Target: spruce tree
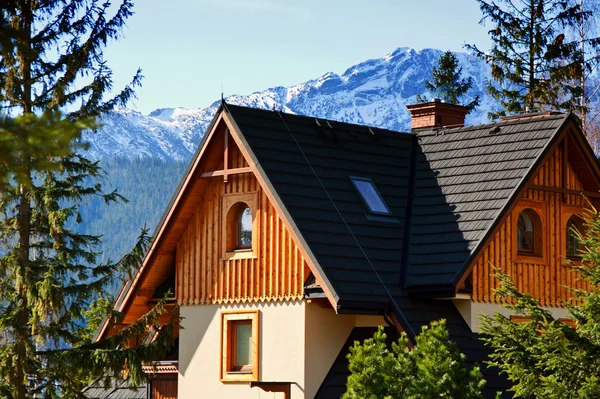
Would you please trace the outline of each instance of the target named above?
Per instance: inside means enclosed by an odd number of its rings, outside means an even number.
[[[174,324],[168,324],[153,344],[126,349],[126,344],[134,337],[146,334],[147,326],[158,322],[158,315],[164,310],[162,302],[139,321],[108,339],[93,343],[84,317],[94,308],[95,300],[105,302],[106,290],[121,275],[133,272],[140,262],[149,241],[144,229],[133,251],[117,261],[97,262],[100,237],[77,232],[76,224],[82,220],[78,208],[84,201],[98,196],[110,204],[122,199],[116,191],[104,193],[101,185],[102,171],[98,164],[78,155],[85,146],[80,139],[83,129],[94,129],[96,117],[115,106],[125,104],[142,77],[138,70],[131,83],[113,97],[107,95],[112,87],[111,72],[102,56],[102,50],[112,40],[118,39],[125,21],[132,13],[132,1],[124,0],[114,11],[110,3],[96,0],[6,0],[0,9],[0,143],[6,150],[0,158],[0,177],[3,182],[0,203],[0,397],[21,399],[30,398],[78,397],[84,385],[93,378],[119,378],[125,372],[134,384],[142,380],[141,361],[154,359],[168,348]]]
[[[457,57],[450,51],[446,51],[440,57],[436,66],[433,67],[431,79],[425,82],[425,88],[435,96],[440,98],[446,102],[452,104],[460,104],[460,99],[473,87],[473,77],[462,78],[463,73],[463,69],[459,64]],[[465,105],[471,110],[478,106],[480,101],[479,96],[476,96],[472,101]],[[416,98],[418,102],[423,102],[428,101],[420,95]]]
[[[465,399],[482,398],[482,392],[485,382],[478,368],[472,365],[467,365],[465,355],[460,353],[450,338],[443,320],[424,327],[417,337],[415,346],[410,349],[408,339],[403,332],[397,343],[393,343],[391,350],[386,344],[386,337],[382,328],[363,343],[355,342],[348,355],[350,375],[347,382],[347,390],[342,399],[449,399],[460,398]]]
[[[574,301],[565,303],[570,314],[571,323],[552,315],[550,311],[541,307],[539,302],[530,295],[520,292],[508,276],[498,273],[497,277],[502,281],[502,288],[497,292],[506,302],[510,313],[526,316],[518,322],[500,313],[483,316],[481,329],[485,334],[485,342],[492,350],[491,363],[499,368],[511,382],[515,397],[548,399],[577,398],[600,398],[600,329],[600,224],[600,215],[593,209],[586,215],[585,232],[582,236],[577,232],[580,242],[580,251],[581,261],[570,265],[578,274],[577,278],[589,281],[591,285],[591,291],[572,291]]]
[[[578,26],[581,21],[591,17],[591,13],[572,0],[501,0],[493,1],[477,0],[483,13],[482,23],[490,22],[491,26],[489,32],[492,42],[492,47],[490,51],[481,50],[474,45],[466,46],[490,64],[492,79],[488,84],[488,92],[502,104],[502,110],[490,113],[491,118],[511,113],[553,110],[568,111],[574,110],[581,112],[586,106],[580,102],[582,94],[581,77],[585,70],[590,68],[598,61],[597,57],[585,59],[579,38],[570,36],[564,33]],[[591,47],[598,49],[598,38],[585,39]]]

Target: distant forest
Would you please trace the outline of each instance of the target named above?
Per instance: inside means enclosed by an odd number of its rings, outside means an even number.
[[[117,189],[119,193],[128,199],[128,203],[122,203],[106,205],[102,199],[95,198],[81,208],[82,222],[77,225],[77,230],[88,234],[103,235],[101,249],[102,253],[101,261],[116,260],[131,249],[140,233],[140,230],[145,224],[152,234],[170,199],[187,165],[187,162],[164,161],[156,158],[143,158],[139,159],[109,159],[101,162],[106,175],[103,181],[105,192]]]

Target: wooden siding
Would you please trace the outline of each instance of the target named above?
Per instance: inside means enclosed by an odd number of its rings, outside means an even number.
[[[565,265],[566,247],[565,243],[566,223],[572,214],[581,214],[585,205],[585,200],[582,196],[542,190],[528,189],[503,224],[497,228],[495,235],[476,260],[472,273],[472,299],[477,302],[500,303],[504,301],[492,292],[500,286],[499,281],[493,277],[493,266],[498,267],[505,273],[510,275],[520,291],[529,293],[539,300],[542,306],[559,307],[571,298],[572,294],[566,287],[581,289],[589,289],[589,283],[577,279],[575,272]],[[552,151],[534,178],[530,181],[530,185],[554,188],[564,188],[583,191],[582,185],[573,169],[565,157],[567,149],[563,144]],[[527,208],[534,208],[541,218],[542,228],[542,256],[525,256],[516,253],[516,223],[520,212]]]
[[[188,305],[303,298],[303,285],[308,272],[308,266],[277,213],[259,184],[252,172],[228,176],[228,181],[224,182],[222,177],[212,177],[203,197],[176,248],[176,296],[179,304]],[[253,241],[258,240],[256,249],[251,257],[226,259],[223,256],[224,237],[221,208],[223,195],[255,193],[258,200],[257,209],[252,209],[254,221]],[[235,145],[230,145],[229,168],[240,168],[249,166]]]
[[[177,375],[175,375],[171,377],[158,378],[154,378],[150,379],[150,399],[178,399],[178,391],[177,386],[178,382]]]

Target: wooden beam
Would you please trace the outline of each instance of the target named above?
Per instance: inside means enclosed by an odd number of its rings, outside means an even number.
[[[553,187],[534,185],[528,185],[527,188],[528,189],[551,192],[563,194],[578,195],[583,195],[587,197],[600,198],[600,192],[585,191],[575,190],[563,188]]]
[[[567,188],[568,161],[568,136],[565,136],[563,139],[562,174],[562,188]],[[567,202],[567,194],[563,193],[561,197],[562,197],[562,202],[565,203]]]
[[[140,297],[145,297],[150,298],[154,292],[156,290],[152,289],[148,289],[142,288],[137,291],[137,296]]]
[[[245,173],[249,173],[253,172],[252,167],[244,167],[240,168],[228,169],[214,171],[210,172],[205,172],[200,175],[200,178],[208,178],[220,176],[224,176],[224,180],[224,181],[228,181],[226,179],[228,175],[241,174]]]
[[[224,162],[223,177],[223,181],[226,182],[228,181],[229,157],[229,146],[228,142],[229,134],[229,129],[226,129],[224,134]]]

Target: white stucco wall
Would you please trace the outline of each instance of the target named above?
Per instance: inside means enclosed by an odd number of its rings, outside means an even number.
[[[455,299],[453,301],[460,313],[471,328],[473,332],[479,332],[481,323],[480,318],[482,314],[486,314],[491,315],[497,312],[507,316],[509,316],[514,313],[500,305],[496,304],[482,303],[472,301],[469,299]],[[569,318],[570,316],[567,310],[563,308],[556,308],[542,307],[547,310],[548,310],[557,318]]]
[[[179,375],[178,396],[182,399],[215,398],[229,399],[274,397],[282,398],[283,394],[266,393],[258,388],[250,388],[248,383],[221,382],[219,372],[221,351],[220,342],[221,328],[220,324],[221,310],[260,309],[260,339],[259,343],[260,359],[260,372],[259,377],[261,381],[291,381],[299,383],[292,386],[292,398],[303,398],[304,382],[304,303],[300,301],[224,306],[219,305],[183,306],[181,310],[183,328],[180,333],[179,350]]]
[[[255,303],[239,305],[218,305],[184,306],[180,309],[183,318],[179,341],[179,399],[216,398],[284,398],[282,393],[268,393],[256,388],[250,388],[248,383],[221,382],[219,376],[220,357],[221,311],[260,309],[260,371],[259,380],[264,381],[288,381],[293,382],[291,395],[295,399],[313,398],[335,359],[355,326],[359,327],[385,325],[383,317],[344,315],[336,315],[333,309],[302,301],[289,301],[272,303]]]
[[[355,325],[355,317],[352,315],[336,315],[332,308],[324,308],[314,304],[308,304],[306,307],[306,323],[305,327],[306,341],[306,353],[305,374],[306,378],[305,389],[305,398],[313,398]]]

